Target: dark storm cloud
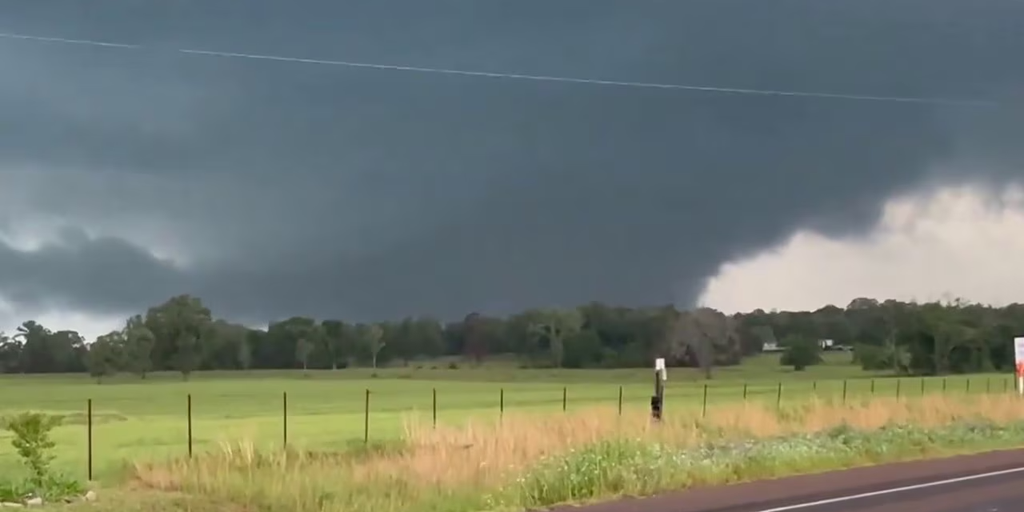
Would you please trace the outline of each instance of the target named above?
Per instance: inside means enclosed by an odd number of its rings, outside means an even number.
[[[146,50],[127,50],[0,39],[0,165],[51,183],[14,220],[37,211],[117,224],[117,218],[144,215],[168,219],[198,257],[185,267],[159,262],[142,248],[114,238],[75,237],[28,255],[0,246],[0,292],[22,303],[57,303],[97,312],[137,311],[173,293],[196,292],[222,314],[249,320],[304,314],[373,318],[428,313],[447,316],[597,300],[645,304],[691,301],[721,262],[772,243],[801,225],[851,233],[870,225],[882,201],[943,171],[958,179],[1007,179],[1021,174],[1020,110],[801,98],[778,98],[462,77],[182,55],[171,50],[184,48],[543,75],[888,96],[959,97],[1004,100],[1023,85],[1024,4],[1003,0],[734,1],[486,0],[305,2],[200,0],[124,3],[107,0],[4,0],[0,31],[146,45]],[[964,160],[985,165],[943,166]]]

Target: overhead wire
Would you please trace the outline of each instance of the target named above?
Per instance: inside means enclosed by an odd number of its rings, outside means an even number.
[[[933,97],[893,96],[747,88],[652,82],[603,79],[459,69],[311,58],[184,48],[170,50],[182,54],[197,56],[334,66],[377,70],[451,75],[480,78],[538,81],[587,85],[670,90],[731,94],[840,100],[909,103],[965,107],[990,107],[999,106],[997,102],[981,99],[964,99]],[[92,46],[128,50],[156,50],[157,48],[136,44],[85,39],[76,39],[5,32],[0,32],[0,39],[18,40]]]

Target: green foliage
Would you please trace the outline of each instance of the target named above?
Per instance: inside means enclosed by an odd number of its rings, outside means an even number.
[[[154,348],[166,363],[167,367],[179,371],[185,379],[200,366],[204,355],[210,352],[204,348],[204,342],[213,337],[215,331],[212,327],[213,321],[211,311],[203,305],[201,299],[187,295],[178,295],[158,306],[150,308],[146,314],[144,324],[154,336],[156,341]]]
[[[566,340],[578,333],[582,327],[583,319],[578,310],[574,309],[559,310],[549,309],[547,310],[538,310],[536,314],[537,318],[529,324],[528,330],[536,351],[549,353],[550,363],[555,367],[563,367],[565,362]]]
[[[26,482],[15,481],[0,481],[0,502],[17,503],[25,496],[33,492],[31,488],[26,485]]]
[[[125,341],[121,332],[115,331],[99,337],[88,349],[87,367],[91,376],[97,378],[98,382],[102,382],[103,377],[116,374],[118,369],[123,366]]]
[[[123,368],[135,374],[144,379],[152,367],[152,352],[156,342],[155,336],[145,322],[141,315],[136,315],[128,319],[121,333],[123,347],[121,351]]]
[[[906,350],[902,347],[892,344],[876,346],[861,344],[855,347],[853,361],[867,371],[891,371],[895,373],[906,373],[908,370]],[[919,369],[918,373],[925,374],[931,374],[936,372],[931,371],[932,363],[917,359],[919,364],[923,363]],[[916,350],[916,354],[922,354],[922,350]]]
[[[575,333],[568,337],[564,344],[563,366],[566,368],[582,368],[598,366],[600,365],[605,354],[604,353],[600,337],[592,331],[584,330]]]
[[[893,425],[874,431],[860,431],[844,426],[820,433],[750,441],[713,442],[696,448],[682,449],[657,442],[634,439],[607,440],[548,458],[528,470],[511,485],[489,497],[489,504],[495,508],[508,507],[534,509],[570,502],[578,502],[604,496],[652,494],[661,491],[710,484],[722,484],[843,467],[853,464],[884,463],[938,451],[971,446],[985,448],[997,445],[1016,444],[1024,433],[1024,423],[1001,425],[987,423],[963,422],[934,429],[904,425]]]
[[[885,348],[881,347],[863,344],[860,344],[855,347],[853,360],[865,370],[870,371],[886,370],[892,367],[891,355]]]
[[[61,423],[61,417],[47,415],[42,413],[26,412],[4,419],[3,428],[14,435],[11,443],[24,464],[29,470],[31,474],[30,482],[38,489],[43,489],[51,477],[50,470],[50,465],[54,457],[51,452],[56,445],[50,438],[50,431]]]
[[[356,340],[362,351],[369,354],[372,363],[372,367],[376,370],[379,355],[386,345],[386,341],[383,339],[384,333],[383,327],[378,324],[360,324],[356,326]]]
[[[182,294],[129,319],[122,330],[108,334],[89,348],[74,331],[52,331],[34,321],[24,322],[11,337],[0,335],[0,373],[90,372],[99,379],[124,371],[143,378],[150,372],[173,370],[186,377],[195,370],[290,369],[298,363],[311,370],[362,367],[384,368],[396,360],[405,365],[417,360],[460,356],[481,365],[489,359],[514,358],[525,368],[647,368],[654,357],[666,357],[670,366],[700,367],[709,378],[714,367],[737,365],[762,349],[762,345],[789,338],[832,339],[837,345],[856,346],[858,362],[866,369],[897,374],[933,375],[1013,370],[1012,337],[1024,334],[1024,304],[997,308],[961,302],[920,304],[859,298],[844,307],[828,306],[814,311],[754,312],[729,315],[707,308],[679,312],[674,307],[625,308],[595,302],[572,308],[533,308],[505,317],[471,313],[461,320],[444,323],[426,316],[358,324],[348,321],[297,316],[257,330],[215,318],[200,298]]]
[[[56,499],[83,494],[85,489],[78,481],[51,470],[51,465],[54,459],[52,451],[57,445],[50,437],[51,431],[62,423],[62,417],[35,412],[26,412],[0,419],[0,426],[14,435],[11,444],[29,472],[29,477],[22,481],[8,479],[0,483],[0,501],[19,502],[26,496],[33,495],[49,499]]]
[[[785,366],[792,366],[795,371],[803,371],[809,366],[822,363],[821,348],[818,342],[812,339],[794,336],[790,336],[785,339],[783,345],[787,348],[780,359],[780,363]]]

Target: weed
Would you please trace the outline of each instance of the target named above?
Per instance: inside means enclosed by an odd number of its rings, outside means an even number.
[[[36,412],[26,412],[5,419],[3,426],[15,436],[11,443],[24,463],[31,473],[31,482],[41,489],[49,476],[49,467],[54,457],[50,451],[56,446],[50,438],[50,431],[61,423],[61,418]]]
[[[31,494],[32,492],[31,488],[27,487],[24,482],[16,481],[5,481],[0,483],[0,502],[19,502],[27,495]]]
[[[31,494],[42,497],[57,498],[80,494],[84,489],[77,481],[51,471],[50,466],[54,458],[52,451],[56,444],[50,439],[50,432],[61,423],[61,417],[35,412],[25,412],[3,419],[2,426],[14,435],[11,443],[30,474],[26,482],[9,482],[0,487],[0,493],[5,499],[20,500]]]

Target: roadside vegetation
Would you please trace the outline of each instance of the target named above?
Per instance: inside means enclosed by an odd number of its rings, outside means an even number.
[[[1024,410],[1015,396],[985,396],[969,400],[936,396],[906,400],[874,399],[843,405],[831,401],[809,400],[779,410],[760,404],[725,406],[702,420],[679,414],[659,424],[650,423],[641,409],[621,417],[612,409],[594,408],[563,415],[514,414],[500,422],[470,422],[460,426],[432,427],[411,419],[400,439],[336,452],[294,450],[263,451],[244,439],[226,443],[198,458],[131,465],[127,476],[134,488],[194,497],[198,503],[221,503],[262,510],[306,510],[443,511],[516,510],[631,495],[911,459],[1024,445]]]

